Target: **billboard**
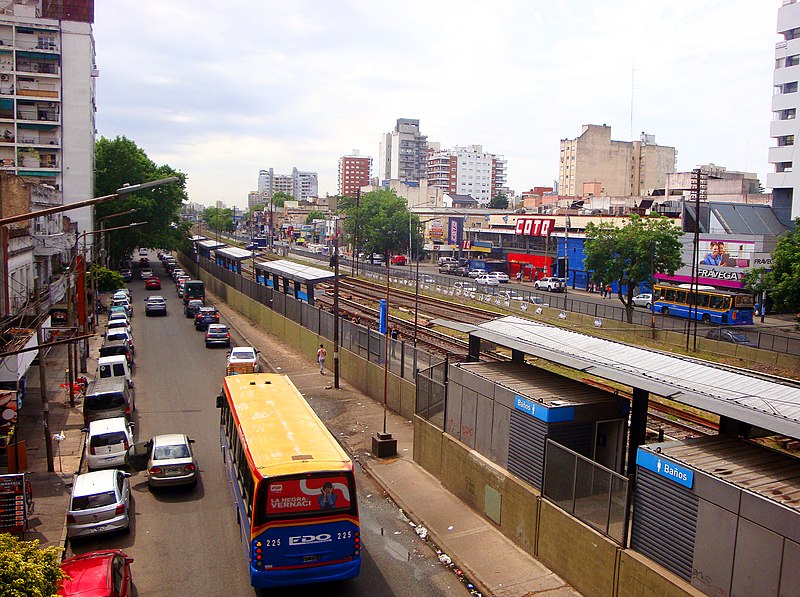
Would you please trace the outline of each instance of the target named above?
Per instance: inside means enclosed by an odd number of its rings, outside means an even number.
[[[460,246],[461,244],[463,232],[463,218],[449,218],[448,220],[447,243],[451,245]]]
[[[555,218],[533,218],[523,217],[516,220],[515,235],[547,237],[551,234],[555,227]]]

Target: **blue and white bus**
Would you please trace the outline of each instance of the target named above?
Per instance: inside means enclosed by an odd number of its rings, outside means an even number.
[[[703,286],[699,287],[696,294],[696,309],[692,290],[688,284],[677,286],[658,282],[654,287],[654,294],[653,309],[655,313],[698,320],[707,323],[726,325],[749,325],[753,323],[754,299],[752,294],[715,289],[711,287]]]

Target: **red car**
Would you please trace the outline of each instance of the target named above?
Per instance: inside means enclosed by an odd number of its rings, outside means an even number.
[[[63,596],[108,597],[130,597],[132,583],[130,565],[134,560],[118,549],[110,549],[90,552],[72,557],[62,562],[60,567],[71,578],[64,580],[58,595]]]
[[[401,254],[397,254],[399,255],[394,255],[390,260],[390,264],[395,265],[406,265],[407,261],[406,260],[406,256]]]
[[[146,290],[161,290],[161,284],[160,279],[156,276],[150,276],[145,282],[145,286]]]

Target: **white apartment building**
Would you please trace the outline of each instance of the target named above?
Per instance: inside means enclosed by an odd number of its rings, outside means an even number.
[[[259,171],[258,184],[258,192],[268,198],[272,197],[275,193],[282,192],[290,195],[299,200],[307,199],[318,196],[318,176],[316,172],[300,171],[293,167],[292,174],[276,174],[273,168]]]
[[[479,205],[486,205],[497,194],[508,194],[506,179],[506,162],[503,157],[484,152],[481,145],[472,145],[464,147],[455,147],[451,149],[433,151],[428,157],[428,182],[430,186],[440,188],[451,194],[469,195],[478,201]]]
[[[419,119],[398,118],[394,130],[382,135],[379,145],[378,160],[376,166],[379,180],[399,180],[405,182],[413,182],[427,178],[427,136],[420,134]]]
[[[777,31],[783,39],[776,44],[773,81],[772,120],[770,127],[770,137],[775,141],[768,154],[768,160],[773,166],[773,171],[768,173],[766,184],[772,189],[773,199],[773,210],[781,223],[790,226],[794,218],[800,217],[800,196],[796,202],[793,197],[796,190],[800,193],[800,161],[795,154],[796,142],[800,141],[800,128],[797,117],[800,106],[800,93],[798,89],[800,78],[800,4],[795,0],[783,0],[782,5],[778,10]],[[796,168],[794,161],[799,161]]]

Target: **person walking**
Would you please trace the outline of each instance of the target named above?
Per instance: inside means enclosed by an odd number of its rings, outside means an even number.
[[[324,366],[327,354],[327,352],[322,343],[317,352],[317,357],[320,369],[320,373],[324,376]]]

